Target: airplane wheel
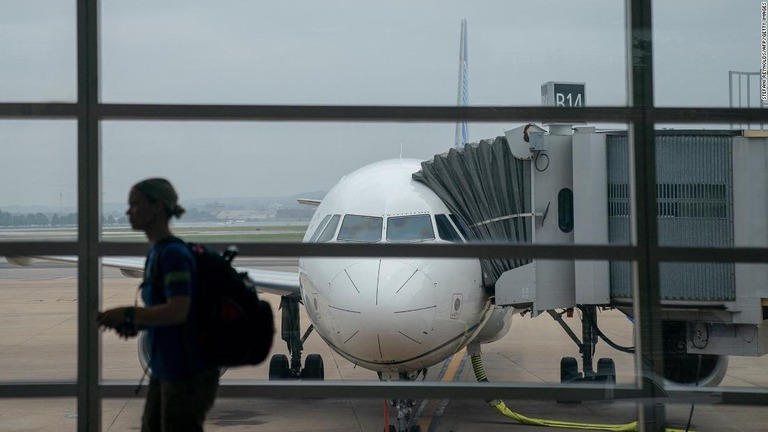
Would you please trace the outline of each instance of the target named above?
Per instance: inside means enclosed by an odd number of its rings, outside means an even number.
[[[321,356],[317,354],[311,354],[307,356],[305,361],[305,365],[304,369],[302,373],[302,377],[306,379],[323,380],[324,378],[324,368],[323,361]]]
[[[281,380],[286,379],[289,375],[289,364],[287,356],[283,354],[276,354],[271,357],[270,361],[269,370],[269,380]]]
[[[397,432],[396,427],[393,425],[389,425],[388,430],[386,429],[385,428],[384,432]]]
[[[421,432],[421,428],[420,425],[413,425],[409,427],[408,432]]]
[[[576,359],[572,357],[562,357],[560,365],[561,383],[567,383],[572,382],[580,378],[580,374],[578,370],[578,364]]]
[[[610,358],[600,358],[597,364],[597,375],[604,378],[607,382],[616,383],[616,374],[615,365],[614,361]]]

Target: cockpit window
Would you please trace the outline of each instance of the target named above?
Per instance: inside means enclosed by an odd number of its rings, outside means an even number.
[[[322,234],[318,237],[317,242],[327,242],[333,239],[335,233],[339,223],[340,215],[337,214],[333,216],[328,224],[322,232]]]
[[[330,214],[329,214],[325,216],[317,227],[315,231],[310,238],[309,241],[311,243],[316,241],[323,229],[326,225],[331,216]]]
[[[435,216],[435,217],[438,230],[438,234],[441,239],[452,242],[462,242],[461,238],[456,230],[450,222],[448,218],[445,214],[439,214]]]
[[[381,240],[382,233],[383,219],[380,217],[354,215],[345,215],[338,235],[338,241],[369,242],[377,242]]]
[[[434,240],[435,236],[431,221],[430,215],[429,214],[418,215],[391,217],[387,218],[387,232],[386,237],[387,241],[394,242],[420,241],[429,240]]]
[[[458,228],[462,236],[466,239],[468,239],[468,233],[467,235],[468,230],[467,226],[457,217],[453,214],[449,214],[450,218],[454,223],[457,228]]]

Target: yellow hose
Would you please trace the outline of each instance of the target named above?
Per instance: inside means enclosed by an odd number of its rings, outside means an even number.
[[[617,431],[622,432],[634,432],[639,431],[637,421],[625,424],[592,424],[539,419],[530,418],[510,410],[503,401],[496,399],[487,402],[494,408],[502,414],[522,424],[540,426],[572,429],[591,430]],[[488,380],[482,362],[480,353],[470,355],[474,373],[478,382],[487,382]],[[665,432],[685,432],[684,430],[667,428]]]

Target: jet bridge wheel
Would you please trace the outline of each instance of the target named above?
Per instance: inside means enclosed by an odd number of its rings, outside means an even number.
[[[290,369],[287,356],[283,354],[276,354],[271,357],[270,361],[269,370],[269,380],[283,380],[288,378]]]

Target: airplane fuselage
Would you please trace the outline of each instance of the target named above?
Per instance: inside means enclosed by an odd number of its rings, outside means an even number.
[[[317,332],[335,351],[355,364],[380,372],[404,372],[424,369],[443,360],[465,346],[481,328],[491,309],[489,298],[482,286],[481,270],[478,259],[386,258],[301,258],[299,264],[301,293],[308,314]],[[324,198],[310,223],[304,241],[385,243],[461,241],[456,224],[447,208],[434,192],[410,176],[421,168],[418,160],[389,160],[366,166],[344,177]]]

